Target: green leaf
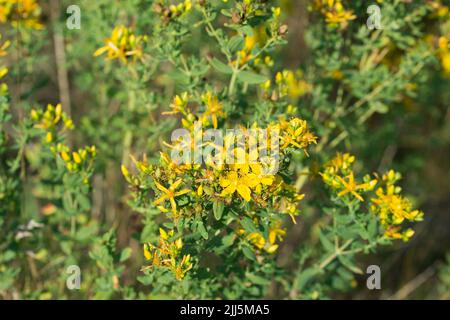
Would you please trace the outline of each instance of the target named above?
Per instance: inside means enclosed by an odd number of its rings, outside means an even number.
[[[251,219],[247,217],[243,217],[241,220],[241,224],[242,226],[248,233],[257,232],[257,230],[253,223]]]
[[[332,242],[325,236],[321,230],[319,232],[319,238],[321,243],[327,252],[328,251],[334,251],[335,249],[335,248]]]
[[[245,25],[243,26],[238,29],[239,31],[247,36],[253,36],[253,31],[252,27],[248,25]]]
[[[253,84],[259,84],[264,82],[268,80],[268,78],[262,75],[254,73],[255,72],[245,71],[241,71],[238,75],[238,80],[252,85]]]
[[[60,244],[61,250],[67,255],[71,255],[72,251],[73,244],[71,242],[67,241],[61,241]]]
[[[389,106],[379,101],[372,102],[370,107],[376,112],[381,113],[383,114],[388,112],[389,110]]]
[[[144,285],[149,285],[153,282],[153,278],[146,275],[144,276],[139,276],[138,275],[137,280]]]
[[[228,65],[215,58],[214,58],[209,61],[213,68],[217,70],[218,72],[226,74],[232,74],[233,71],[231,67]]]
[[[208,239],[208,235],[209,236],[207,231],[204,225],[203,221],[200,220],[198,223],[197,228],[201,236],[206,240]]]
[[[85,195],[81,193],[78,193],[76,196],[76,200],[78,203],[80,207],[79,210],[83,211],[91,209],[90,208],[90,198]]]
[[[241,49],[244,42],[244,40],[240,35],[236,35],[231,38],[228,43],[228,49],[232,52],[236,52]]]
[[[222,238],[222,243],[224,247],[228,247],[232,245],[235,239],[235,234],[233,233],[226,235]]]
[[[91,224],[89,225],[80,227],[79,230],[77,230],[75,237],[78,241],[84,241],[89,240],[97,233],[98,229],[96,224]]]
[[[315,276],[319,273],[319,270],[315,268],[308,268],[303,271],[302,271],[297,279],[297,286],[299,290],[303,290],[309,281]]]
[[[232,15],[231,10],[227,9],[221,9],[220,11],[224,16],[228,17],[232,17]]]
[[[349,258],[345,256],[342,255],[338,255],[338,259],[342,264],[343,265],[351,271],[358,274],[363,274],[363,271],[355,265],[353,261]]]
[[[359,233],[360,237],[364,240],[368,240],[370,237],[370,236],[368,232],[364,227],[360,227],[359,229]]]
[[[370,222],[369,223],[368,228],[368,232],[371,238],[375,238],[377,235],[378,231],[377,220],[376,218],[372,218]]]
[[[270,281],[270,280],[264,278],[249,272],[246,272],[245,274],[246,278],[252,282],[252,283],[262,285],[266,285],[271,282]]]
[[[245,246],[242,250],[243,250],[243,254],[249,259],[255,261],[256,261],[256,258],[253,252],[249,247]]]
[[[214,218],[215,216],[216,220],[220,220],[222,216],[224,210],[224,206],[223,202],[216,200],[214,200],[213,203],[213,208]]]
[[[124,248],[126,249],[122,250],[120,257],[120,262],[126,261],[131,255],[132,251],[131,248]]]

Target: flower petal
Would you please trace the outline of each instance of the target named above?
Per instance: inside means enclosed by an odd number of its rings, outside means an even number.
[[[245,201],[249,202],[251,199],[251,192],[248,186],[247,186],[243,184],[238,184],[237,186],[237,190],[238,192]]]

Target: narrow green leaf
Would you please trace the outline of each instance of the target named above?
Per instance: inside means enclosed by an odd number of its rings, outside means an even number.
[[[213,203],[213,208],[214,218],[215,216],[216,220],[220,220],[222,216],[224,210],[224,206],[223,202],[216,200],[214,200]]]
[[[302,271],[297,279],[297,287],[299,290],[303,290],[310,280],[319,273],[319,270],[318,270],[314,268],[308,268],[303,271]]]
[[[319,239],[321,243],[327,252],[328,251],[334,251],[335,249],[333,243],[325,236],[321,230],[319,232]]]
[[[126,249],[122,250],[120,257],[120,262],[126,261],[131,255],[132,251],[131,248],[124,248]]]
[[[255,261],[256,259],[256,258],[253,252],[249,247],[245,246],[244,248],[243,246],[243,254],[249,259]]]
[[[342,264],[344,266],[350,270],[351,271],[358,274],[363,274],[363,271],[355,265],[355,263],[349,258],[345,256],[339,254],[338,259]]]
[[[231,67],[228,65],[215,58],[214,58],[209,61],[213,68],[217,70],[218,72],[226,74],[232,74],[233,71]]]
[[[241,224],[245,231],[250,232],[248,233],[256,232],[257,230],[253,223],[251,219],[247,217],[243,217],[241,220]]]
[[[198,230],[203,238],[206,240],[208,239],[208,235],[209,236],[207,231],[204,225],[203,221],[199,221],[198,224]]]
[[[240,35],[236,35],[231,38],[228,43],[228,49],[232,52],[236,52],[242,48],[244,41],[244,40]]]
[[[232,245],[236,237],[234,233],[230,233],[232,234],[225,235],[222,239],[222,243],[224,247],[228,247]]]
[[[271,281],[269,280],[264,278],[249,272],[246,272],[245,274],[246,278],[252,282],[252,283],[262,285],[266,285]]]
[[[248,71],[240,71],[238,75],[238,80],[250,84],[259,84],[264,82],[268,79],[265,76]]]
[[[372,218],[369,223],[368,228],[368,232],[371,238],[375,238],[377,235],[378,231],[377,220],[376,218]]]

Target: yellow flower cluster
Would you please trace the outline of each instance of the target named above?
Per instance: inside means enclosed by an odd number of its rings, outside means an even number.
[[[342,197],[349,194],[361,201],[365,201],[360,194],[367,191],[373,190],[377,183],[377,179],[372,179],[367,174],[364,178],[364,182],[362,183],[355,181],[354,173],[352,169],[355,157],[347,153],[343,154],[339,153],[325,165],[325,171],[320,173],[325,184],[329,185],[332,189],[338,191],[337,196]]]
[[[220,185],[223,189],[220,196],[224,197],[231,196],[236,192],[248,203],[251,199],[251,189],[253,189],[255,193],[259,194],[264,186],[271,186],[274,180],[274,175],[264,174],[264,169],[262,164],[255,161],[251,161],[251,154],[246,153],[242,148],[237,148],[232,151],[236,154],[238,160],[239,158],[246,159],[242,164],[230,165],[230,171],[220,177]]]
[[[286,96],[293,100],[298,98],[306,94],[312,90],[311,85],[307,83],[303,78],[302,80],[303,75],[301,71],[299,70],[294,73],[292,70],[284,70],[277,73],[275,77],[275,86],[272,86],[272,81],[268,80],[264,83],[261,86],[264,91],[265,96],[275,101]]]
[[[61,158],[66,164],[68,171],[73,172],[77,172],[86,166],[90,167],[91,166],[96,155],[96,147],[94,146],[86,147],[79,149],[76,151],[71,152],[69,147],[63,144],[59,144],[56,146],[56,150],[59,154]]]
[[[143,51],[142,46],[147,40],[147,36],[136,36],[131,29],[124,26],[116,26],[113,30],[110,38],[105,39],[105,46],[98,49],[94,52],[94,56],[99,56],[107,52],[107,59],[120,59],[126,65],[130,60],[135,62],[143,57]]]
[[[49,145],[50,149],[54,154],[59,156],[65,163],[66,167],[69,172],[81,172],[86,175],[84,177],[85,183],[88,183],[88,177],[87,173],[92,169],[93,164],[96,154],[96,147],[94,146],[86,147],[76,150],[71,151],[70,147],[65,144],[61,136],[65,130],[72,130],[74,126],[73,122],[68,115],[62,111],[61,103],[55,106],[48,104],[45,111],[33,109],[31,110],[30,117],[35,127],[45,131],[45,142]]]
[[[257,66],[262,66],[273,67],[274,63],[273,59],[269,56],[268,55],[261,58],[255,58],[254,61],[254,65]]]
[[[283,237],[286,233],[286,229],[280,227],[281,222],[277,222],[269,228],[267,238],[265,238],[263,234],[259,232],[246,233],[244,229],[239,229],[238,232],[239,235],[245,235],[245,237],[253,246],[259,250],[263,250],[268,253],[271,254],[275,253],[279,246],[280,245],[276,243],[277,241],[281,242],[283,241]]]
[[[348,21],[353,20],[356,18],[352,10],[346,10],[343,5],[341,0],[315,0],[315,9],[321,12],[325,18],[328,25],[334,27],[341,26],[339,27],[344,28],[348,25]]]
[[[279,165],[285,165],[290,153],[296,150],[305,152],[310,145],[316,143],[317,138],[310,130],[307,122],[298,118],[287,119],[283,118],[269,124],[266,129],[259,128],[256,123],[249,127],[240,127],[235,130],[224,132],[223,141],[210,140],[207,130],[197,131],[198,122],[216,129],[222,124],[219,119],[227,118],[221,100],[212,92],[208,91],[202,94],[190,96],[187,92],[174,97],[166,115],[182,114],[181,121],[189,139],[180,139],[164,144],[172,150],[172,155],[189,153],[189,162],[178,163],[166,153],[161,152],[159,165],[149,164],[145,157],[139,161],[132,158],[138,173],[134,174],[122,165],[122,173],[135,192],[135,196],[141,199],[150,193],[155,195],[153,201],[144,203],[156,207],[176,223],[182,218],[188,219],[213,210],[216,219],[220,219],[220,207],[233,207],[237,210],[242,210],[246,206],[245,213],[249,217],[257,209],[271,208],[282,214],[289,214],[295,224],[295,216],[299,213],[298,204],[305,197],[293,186],[286,182],[284,177],[277,170]],[[178,278],[182,278],[186,270],[190,269],[189,256],[181,257],[176,243],[168,240],[171,236],[161,232],[159,248],[146,243],[144,250],[147,260],[152,260],[154,266],[163,266],[171,269]],[[266,253],[275,253],[286,231],[281,228],[281,216],[276,216],[272,221],[267,233],[242,231],[238,232],[259,251]],[[201,150],[200,163],[195,160],[198,146]],[[202,112],[194,114],[194,109],[197,105]],[[203,147],[209,148],[209,152],[204,153]]]
[[[308,123],[304,120],[298,118],[294,118],[288,121],[281,117],[277,125],[280,129],[282,145],[281,143],[281,149],[285,149],[289,147],[300,149],[304,151],[307,154],[306,148],[311,144],[317,144],[317,138],[309,129]]]
[[[181,256],[181,252],[183,247],[183,242],[181,238],[174,240],[172,240],[174,233],[173,229],[167,232],[164,229],[160,228],[160,238],[158,246],[155,246],[149,243],[144,244],[144,256],[147,261],[150,261],[151,265],[143,268],[142,272],[153,267],[160,267],[169,269],[173,272],[177,280],[182,280],[186,274],[192,267],[190,254]]]
[[[410,228],[402,231],[401,224],[405,221],[421,221],[423,218],[423,212],[412,209],[412,204],[410,200],[400,195],[401,188],[395,184],[401,178],[400,174],[391,170],[382,176],[382,180],[383,186],[376,189],[376,197],[371,199],[371,211],[378,215],[381,223],[385,228],[385,235],[390,238],[407,240],[414,235],[414,231]]]
[[[201,97],[201,101],[200,102],[204,111],[196,115],[194,114],[192,109],[188,106],[189,102],[189,96],[187,92],[175,96],[170,106],[172,110],[161,114],[166,115],[172,115],[180,113],[184,116],[181,121],[183,126],[187,129],[192,130],[195,121],[200,121],[203,126],[208,126],[212,124],[215,129],[218,127],[219,118],[226,118],[226,115],[223,109],[223,105],[215,94],[210,91],[206,91]]]
[[[226,142],[233,141],[237,137],[233,134],[224,137],[225,146],[216,145],[212,142],[207,144],[216,151],[214,156],[207,158],[203,166],[198,164],[177,164],[165,153],[161,153],[161,166],[150,166],[144,161],[134,161],[139,174],[132,176],[126,168],[122,167],[123,174],[129,183],[136,186],[148,185],[147,180],[148,175],[152,178],[156,199],[153,203],[163,212],[171,212],[176,220],[181,213],[188,216],[199,210],[204,210],[202,200],[207,201],[219,200],[229,204],[237,200],[248,202],[253,201],[254,206],[265,207],[269,205],[276,207],[280,212],[288,214],[293,218],[298,212],[297,207],[299,201],[303,198],[303,194],[299,194],[293,187],[284,182],[283,178],[270,170],[274,165],[273,161],[283,161],[284,157],[292,150],[305,150],[311,143],[315,143],[316,138],[309,130],[306,121],[296,118],[289,121],[281,120],[270,125],[280,130],[280,158],[276,160],[272,157],[266,156],[271,154],[271,147],[269,143],[265,145],[246,148],[247,142],[252,146],[252,136],[248,129],[242,128],[243,139],[237,139],[237,144]],[[193,203],[180,207],[177,203],[180,197],[200,197]],[[176,142],[169,147],[185,151],[190,147]],[[235,159],[235,163],[227,164],[225,160],[230,155]],[[263,157],[258,159],[260,152],[265,152]],[[233,198],[235,194],[239,196]]]
[[[14,27],[23,26],[36,30],[43,29],[43,25],[39,22],[39,18],[42,10],[36,0],[0,0],[0,23],[10,22]]]
[[[162,17],[166,23],[170,21],[172,19],[180,17],[186,14],[191,11],[192,7],[192,1],[190,0],[186,0],[176,5],[174,4],[166,4],[166,0],[161,0],[155,3],[154,6],[154,11]]]
[[[448,6],[443,4],[441,0],[436,0],[438,1],[431,1],[430,4],[434,11],[433,14],[439,18],[450,18],[450,10]]]
[[[326,184],[336,191],[339,197],[343,197],[349,194],[361,201],[365,201],[361,194],[369,192],[373,195],[373,191],[377,185],[374,195],[370,199],[370,211],[378,216],[381,224],[385,230],[385,236],[389,238],[407,240],[415,233],[411,228],[403,231],[400,225],[406,221],[412,222],[423,220],[423,213],[418,210],[413,210],[411,201],[407,198],[401,195],[401,188],[395,184],[401,178],[400,174],[391,170],[384,174],[381,179],[371,179],[369,175],[365,175],[363,183],[359,183],[355,181],[354,173],[352,168],[355,161],[355,157],[347,153],[339,153],[332,159],[326,163],[324,172],[320,173],[325,184]]]
[[[65,112],[62,111],[61,103],[55,106],[48,104],[45,111],[41,110],[32,109],[30,114],[31,118],[34,123],[34,127],[42,129],[46,131],[46,142],[50,143],[54,142],[56,137],[57,133],[66,129],[71,130],[75,127],[72,121]]]

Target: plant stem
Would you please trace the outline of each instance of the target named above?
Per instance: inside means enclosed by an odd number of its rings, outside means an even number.
[[[342,246],[337,248],[333,254],[332,254],[324,260],[322,262],[318,267],[319,270],[322,270],[332,262],[339,256],[343,254],[345,249],[346,248],[354,241],[352,240],[347,240]]]

